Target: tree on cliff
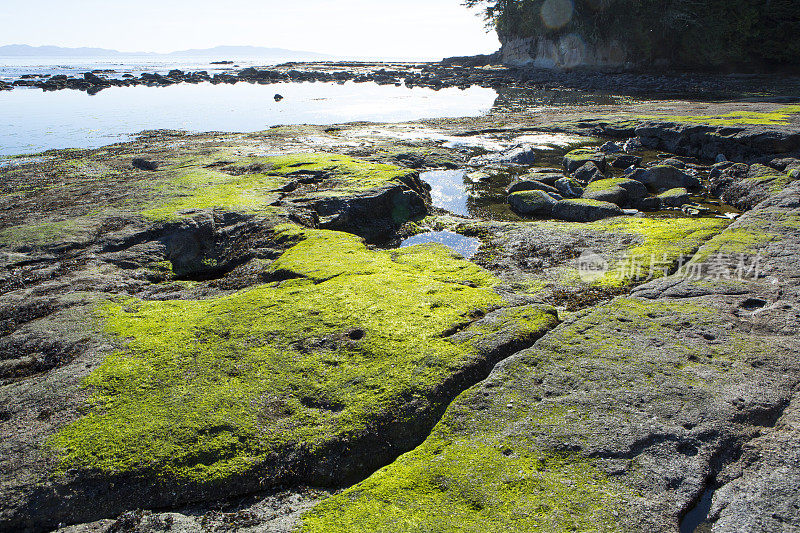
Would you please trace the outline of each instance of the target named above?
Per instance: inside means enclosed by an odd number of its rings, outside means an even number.
[[[664,59],[672,64],[691,66],[756,65],[764,66],[781,64],[800,67],[800,9],[797,0],[464,0],[464,6],[481,8],[485,17],[496,29],[501,38],[548,36],[554,37],[575,32],[589,43],[620,42],[642,62]],[[550,24],[547,14],[557,12],[560,24]]]

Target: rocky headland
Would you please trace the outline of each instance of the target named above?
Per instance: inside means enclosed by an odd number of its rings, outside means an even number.
[[[777,98],[703,103],[668,100],[391,124],[279,127],[253,134],[191,134],[161,131],[95,150],[63,150],[6,160],[0,172],[0,531],[444,531],[677,531],[693,520],[714,532],[793,530],[800,521],[800,361],[800,109]],[[335,67],[244,71],[218,81],[369,81],[429,86],[509,83],[510,69],[453,66],[401,70],[367,65],[359,76],[340,80]],[[425,176],[444,169],[455,170],[470,196],[467,215],[443,208]],[[213,81],[178,72],[157,79],[32,81],[77,89],[119,84]],[[469,261],[441,243],[398,247],[405,238],[447,232],[480,244]],[[587,85],[616,80],[587,72]],[[720,90],[730,90],[729,80],[716,78]]]

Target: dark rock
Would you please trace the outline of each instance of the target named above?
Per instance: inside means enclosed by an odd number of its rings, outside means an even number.
[[[612,160],[611,165],[613,168],[622,169],[626,169],[630,167],[638,167],[642,162],[642,157],[633,155],[620,155]]]
[[[279,102],[283,100],[284,98],[283,96],[279,94],[275,94],[274,99],[277,102]]]
[[[606,161],[606,156],[602,152],[598,152],[593,149],[583,148],[569,152],[563,159],[563,167],[566,173],[571,175],[586,164],[592,162],[601,171],[605,171]]]
[[[568,199],[557,202],[553,209],[552,215],[555,218],[568,221],[579,222],[590,222],[616,216],[620,216],[624,214],[620,207],[612,203],[588,199]]]
[[[642,169],[637,169],[626,174],[625,177],[631,179],[641,182],[650,189],[655,190],[666,190],[680,187],[689,188],[696,188],[700,186],[700,181],[696,177],[692,176],[681,170],[671,166],[665,165]]]
[[[151,171],[156,171],[160,165],[157,162],[148,160],[141,158],[136,158],[132,160],[132,166],[140,170]]]
[[[581,183],[575,179],[565,177],[555,181],[555,188],[566,198],[577,198],[583,195],[584,189]]]
[[[617,144],[613,142],[609,141],[600,147],[600,152],[607,154],[613,154],[624,151],[622,150],[624,149]]]
[[[594,161],[589,161],[577,169],[571,174],[574,179],[586,183],[603,179],[606,177]]]
[[[558,189],[540,181],[532,180],[522,180],[512,184],[507,190],[506,193],[510,195],[517,192],[537,190],[549,193],[559,193]]]
[[[719,197],[725,202],[741,210],[749,210],[770,196],[778,193],[796,179],[788,174],[760,164],[750,166],[740,163],[732,165],[710,180],[712,194]]]
[[[545,192],[540,190],[526,190],[528,191],[514,192],[508,196],[508,203],[518,214],[527,215],[549,217],[553,210],[553,208],[556,204],[556,200]]]

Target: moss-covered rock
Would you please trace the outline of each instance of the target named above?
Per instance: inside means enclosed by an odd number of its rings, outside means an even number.
[[[674,188],[662,193],[657,196],[660,206],[665,207],[679,207],[690,202],[690,196],[688,190],[685,188]]]
[[[623,215],[623,211],[616,205],[609,202],[590,199],[566,199],[558,202],[553,209],[553,216],[558,219],[576,222],[591,222],[611,217]]]
[[[591,162],[595,164],[601,171],[605,170],[606,157],[604,153],[595,150],[591,148],[580,148],[569,152],[564,157],[562,163],[564,169],[568,174],[572,174],[587,163]]]
[[[54,516],[37,518],[40,524],[58,523],[66,509],[89,493],[80,488],[103,486],[108,493],[95,502],[95,517],[129,507],[174,505],[179,502],[216,497],[222,489],[228,496],[290,481],[337,485],[367,474],[418,443],[452,398],[461,390],[486,374],[499,359],[527,346],[559,322],[552,308],[531,306],[509,308],[495,290],[499,280],[440,245],[416,246],[393,251],[369,251],[358,237],[342,233],[279,226],[277,238],[294,244],[268,268],[273,278],[283,281],[204,300],[145,301],[124,298],[97,307],[98,326],[120,347],[86,378],[90,411],[49,438],[46,446],[59,459],[55,482],[78,491],[69,505],[45,498]],[[109,480],[127,479],[118,491],[108,488]],[[16,520],[26,515],[30,501],[17,510]],[[81,520],[93,514],[86,500]]]
[[[459,396],[424,444],[352,488],[325,501],[307,516],[300,531],[509,531],[672,531],[682,514],[704,490],[709,464],[732,440],[747,439],[748,431],[738,423],[758,424],[762,416],[774,417],[791,391],[791,380],[782,379],[779,369],[796,368],[791,349],[780,340],[765,339],[733,329],[729,314],[706,300],[652,302],[640,299],[618,299],[566,324],[539,341],[535,347],[510,359],[484,382]],[[769,370],[756,369],[750,364],[756,359],[768,362]],[[730,407],[730,389],[736,386],[736,407]]]
[[[514,192],[508,196],[508,202],[518,214],[549,217],[556,203],[555,199],[545,192],[540,190],[527,190],[529,191]]]
[[[608,202],[621,206],[630,205],[647,196],[648,192],[646,188],[641,182],[625,178],[613,178],[594,181],[588,184],[583,193],[583,198]]]

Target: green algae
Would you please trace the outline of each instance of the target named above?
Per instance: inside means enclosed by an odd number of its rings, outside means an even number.
[[[141,212],[145,217],[152,220],[174,220],[180,218],[182,212],[212,208],[222,208],[251,214],[276,215],[281,209],[273,205],[281,198],[284,188],[298,178],[309,178],[317,184],[305,192],[316,198],[325,198],[351,195],[392,184],[408,183],[416,173],[394,166],[367,162],[341,155],[327,154],[291,154],[278,156],[255,158],[240,158],[226,166],[202,164],[208,161],[186,161],[174,166],[177,176],[157,186],[162,198],[153,202]]]
[[[504,442],[497,438],[453,440],[437,434],[420,447],[358,485],[323,502],[305,517],[299,531],[306,533],[337,533],[371,531],[393,532],[464,532],[621,531],[621,527],[615,526],[612,511],[622,503],[622,492],[589,460],[574,454],[550,454],[528,450],[514,442]]]
[[[447,335],[504,303],[493,289],[498,281],[482,269],[455,256],[443,246],[429,245],[388,252],[371,252],[353,235],[326,231],[304,231],[285,225],[279,237],[297,243],[276,262],[272,270],[288,281],[249,289],[222,298],[160,302],[129,299],[100,306],[96,315],[104,330],[122,346],[87,378],[85,385],[91,392],[92,411],[51,438],[48,443],[60,459],[61,469],[75,468],[112,474],[154,475],[169,481],[216,482],[248,474],[288,450],[312,456],[332,441],[344,443],[369,433],[381,421],[402,415],[405,404],[413,399],[422,410],[429,409],[436,388],[455,372],[481,359],[472,342],[456,342]],[[497,325],[504,330],[516,320],[522,329],[546,331],[558,320],[544,311]]]
[[[800,106],[795,105],[781,107],[771,112],[739,111],[715,115],[700,115],[694,116],[672,115],[643,115],[636,118],[648,120],[661,120],[677,122],[701,124],[711,126],[756,125],[789,125],[794,115],[800,114]]]
[[[669,275],[676,265],[681,266],[692,257],[696,250],[709,240],[724,230],[730,221],[722,219],[682,219],[677,224],[675,219],[641,218],[615,218],[589,224],[593,229],[609,232],[631,234],[641,239],[641,243],[630,248],[617,261],[612,261],[607,272],[593,283],[606,287],[619,287],[630,283],[647,279],[656,279]]]

